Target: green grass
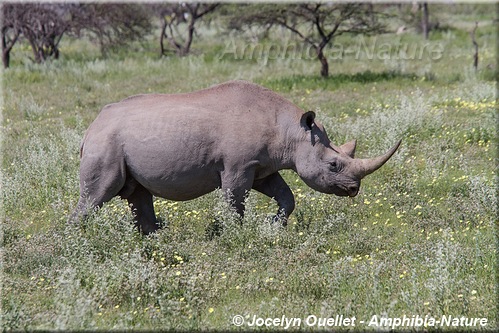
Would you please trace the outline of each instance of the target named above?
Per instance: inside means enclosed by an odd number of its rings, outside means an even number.
[[[432,37],[431,43],[447,43],[442,60],[392,61],[345,58],[340,62],[331,62],[331,78],[319,78],[316,60],[277,59],[266,62],[220,58],[216,55],[225,46],[213,36],[198,42],[195,55],[180,59],[155,57],[153,46],[144,46],[144,53],[131,51],[102,59],[86,41],[64,41],[61,60],[37,66],[19,58],[27,49],[16,49],[13,67],[3,72],[2,169],[2,328],[9,330],[157,329],[194,330],[237,330],[231,321],[234,315],[266,317],[333,317],[337,314],[369,321],[373,315],[439,317],[445,315],[488,318],[487,330],[497,327],[496,256],[496,154],[497,144],[494,69],[486,66],[493,60],[495,36],[485,22],[481,39],[482,60],[478,74],[471,71],[471,54],[466,31],[458,26]],[[341,198],[317,193],[305,186],[294,172],[281,172],[296,196],[297,207],[286,229],[267,224],[268,218],[277,208],[274,202],[254,192],[249,196],[244,224],[238,224],[217,192],[192,201],[178,203],[156,198],[154,208],[166,226],[153,236],[143,237],[133,229],[131,213],[125,202],[115,198],[78,227],[65,225],[78,197],[78,151],[83,132],[104,105],[137,93],[160,92],[187,92],[235,78],[254,81],[275,90],[304,109],[315,111],[335,144],[358,138],[358,157],[369,157],[384,151],[400,138],[404,140],[398,153],[381,169],[363,181],[360,194],[354,198]],[[409,34],[402,38],[417,42],[421,36]],[[356,44],[344,35],[340,42]]]

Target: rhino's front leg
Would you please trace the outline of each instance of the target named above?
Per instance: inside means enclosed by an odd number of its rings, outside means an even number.
[[[278,172],[276,172],[262,179],[256,180],[255,181],[252,188],[274,199],[277,203],[279,208],[277,214],[273,220],[275,221],[280,219],[285,227],[287,220],[290,215],[293,211],[295,207],[295,202],[293,194],[289,187],[281,176]]]
[[[141,185],[137,184],[134,190],[130,195],[126,197],[131,207],[134,217],[135,223],[141,232],[146,235],[156,231],[159,228],[157,219],[156,218],[153,205],[153,198],[151,193],[145,188]]]
[[[227,201],[242,219],[244,216],[244,212],[245,208],[244,203],[252,187],[253,182],[254,178],[254,170],[250,168],[243,171],[239,171],[231,172],[230,169],[221,174],[222,184],[221,188]]]

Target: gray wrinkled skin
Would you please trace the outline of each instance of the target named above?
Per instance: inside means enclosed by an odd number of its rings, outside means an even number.
[[[221,188],[236,211],[242,216],[244,212],[244,201],[250,189],[254,189],[276,200],[279,207],[277,215],[285,224],[295,205],[293,194],[278,172],[283,169],[292,169],[312,188],[320,192],[344,196],[355,196],[358,192],[361,179],[383,165],[398,148],[399,142],[385,154],[373,159],[354,159],[355,140],[338,147],[331,144],[322,125],[316,121],[314,112],[306,112],[268,89],[243,81],[231,81],[199,91],[183,94],[154,94],[133,96],[117,103],[106,105],[88,129],[81,146],[80,181],[80,196],[78,204],[70,219],[74,222],[87,215],[87,209],[98,207],[118,195],[129,202],[140,230],[146,234],[155,231],[158,227],[153,207],[153,195],[171,200],[190,200]]]

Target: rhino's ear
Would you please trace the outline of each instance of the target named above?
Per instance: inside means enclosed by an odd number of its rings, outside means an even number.
[[[311,130],[314,123],[315,116],[316,116],[314,112],[312,111],[308,111],[302,115],[301,120],[300,122],[302,127],[303,127],[307,130]]]

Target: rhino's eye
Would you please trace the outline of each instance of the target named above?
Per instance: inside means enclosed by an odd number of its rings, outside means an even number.
[[[329,163],[329,167],[330,171],[334,172],[338,172],[339,168],[339,166],[337,162],[335,161],[333,161]]]

